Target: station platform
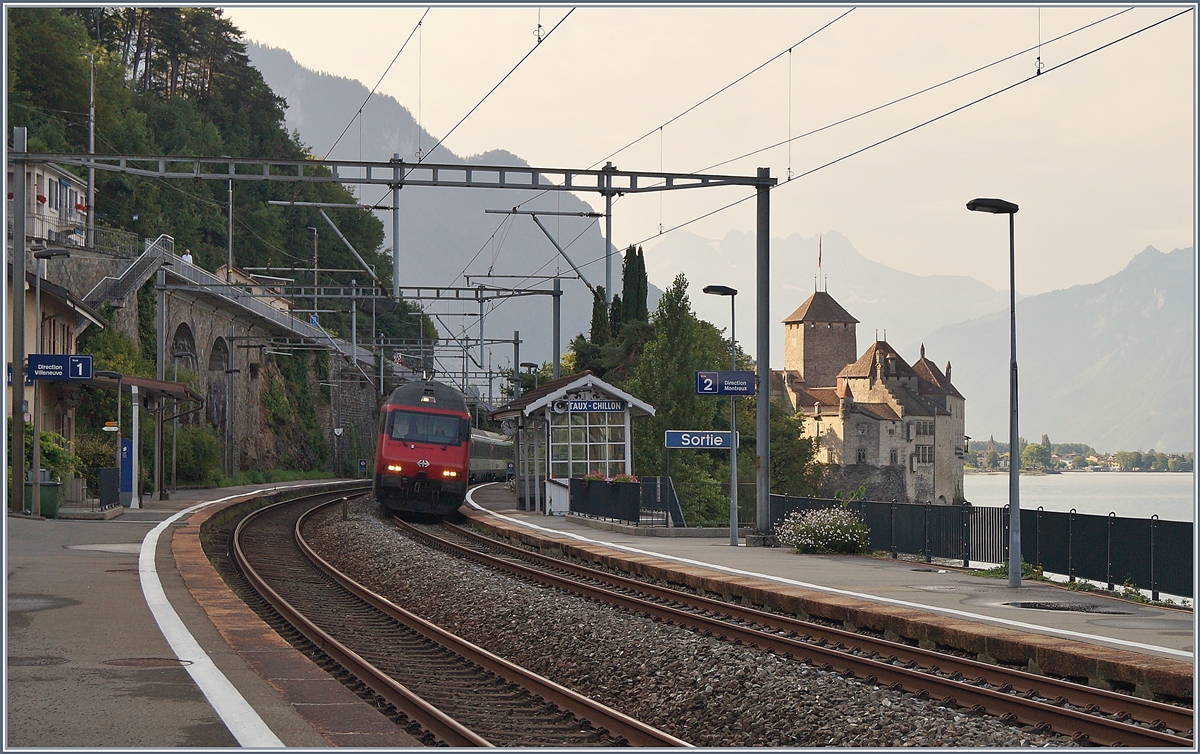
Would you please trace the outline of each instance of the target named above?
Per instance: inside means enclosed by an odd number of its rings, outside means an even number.
[[[697,530],[625,526],[577,516],[550,516],[518,509],[516,498],[503,484],[472,489],[467,508],[473,520],[527,541],[540,536],[556,540],[555,548],[635,574],[649,575],[749,603],[765,605],[915,641],[926,646],[958,649],[986,659],[1140,693],[1187,699],[1193,698],[1195,618],[1193,611],[1149,606],[1041,581],[1024,580],[1019,588],[1008,588],[1006,580],[981,577],[951,566],[864,556],[799,554],[790,548],[762,547],[731,546],[727,529],[702,537]]]
[[[4,748],[159,748],[389,746],[420,745],[279,637],[227,589],[200,549],[199,522],[224,504],[274,490],[330,484],[326,481],[182,491],[169,501],[144,501],[141,509],[121,509],[112,517],[37,519],[11,513],[6,519],[6,585],[7,737]]]
[[[409,747],[420,745],[281,639],[228,590],[202,552],[199,525],[216,510],[251,495],[330,484],[325,481],[182,492],[170,501],[149,501],[112,518],[41,520],[19,515],[6,517],[6,572],[7,748]],[[972,636],[994,655],[1032,646],[1035,663],[1061,662],[1063,657],[1088,658],[1093,664],[1082,675],[1102,683],[1120,667],[1131,689],[1186,683],[1191,698],[1195,617],[1191,613],[1137,605],[1029,582],[1017,590],[947,568],[861,557],[803,556],[777,548],[730,547],[727,539],[648,536],[594,528],[574,517],[545,516],[517,510],[513,496],[502,484],[473,490],[472,499],[487,512],[465,508],[473,517],[569,548],[616,567],[648,574],[670,573],[671,579],[752,602],[771,602],[819,617],[868,626],[875,619],[891,631],[923,630],[923,643],[944,643],[948,634]],[[1012,607],[1011,602],[1083,602],[1112,610],[1092,613]]]

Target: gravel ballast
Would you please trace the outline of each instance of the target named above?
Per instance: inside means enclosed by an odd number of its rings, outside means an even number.
[[[800,662],[726,642],[526,582],[414,543],[381,518],[375,502],[351,502],[348,521],[342,521],[340,507],[320,515],[305,532],[312,547],[333,565],[399,605],[492,652],[692,744],[705,747],[753,746],[958,747],[1073,746],[1070,737],[1043,734],[807,666]]]

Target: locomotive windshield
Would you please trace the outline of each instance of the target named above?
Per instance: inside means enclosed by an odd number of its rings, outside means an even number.
[[[461,445],[468,436],[467,422],[457,416],[398,410],[389,413],[387,433],[391,439],[400,441],[430,443],[442,445]]]

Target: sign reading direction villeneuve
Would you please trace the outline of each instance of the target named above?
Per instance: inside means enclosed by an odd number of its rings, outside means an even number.
[[[723,395],[746,396],[755,395],[756,379],[755,373],[751,371],[696,371],[696,395]]]
[[[30,354],[28,358],[27,377],[34,380],[91,380],[93,376],[93,356],[87,355]]]
[[[570,400],[566,402],[569,411],[574,412],[620,412],[626,410],[626,402],[622,400]]]
[[[731,449],[730,431],[696,431],[666,430],[665,435],[665,447],[669,449]]]

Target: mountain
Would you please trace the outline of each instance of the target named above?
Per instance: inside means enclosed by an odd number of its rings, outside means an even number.
[[[1099,282],[1028,297],[1017,304],[1017,331],[1019,386],[1019,424],[1021,435],[1035,442],[1045,433],[1055,442],[1084,442],[1104,451],[1152,449],[1162,452],[1193,451],[1195,328],[1194,312],[1195,248],[1180,249],[1164,254],[1150,246],[1134,257],[1124,270]],[[1007,306],[1002,311],[939,329],[924,339],[929,352],[953,360],[953,382],[966,398],[967,433],[976,438],[1008,439],[1009,312]]]
[[[530,217],[486,214],[485,210],[520,208],[559,212],[592,212],[592,207],[569,193],[497,189],[408,188],[400,194],[400,280],[402,286],[463,286],[465,273],[472,276],[470,283],[504,287],[529,286],[523,275],[573,274],[572,269]],[[437,140],[417,125],[410,111],[392,97],[376,93],[364,106],[369,90],[358,81],[309,70],[296,63],[288,51],[248,42],[247,54],[273,91],[287,101],[286,123],[317,156],[341,160],[389,160],[395,154],[412,163],[419,146],[428,152]],[[549,295],[509,298],[484,315],[484,338],[511,338],[515,329],[521,331],[521,361],[551,360],[552,306]],[[543,216],[542,221],[592,284],[603,286],[605,241],[593,218]],[[590,328],[591,294],[580,280],[563,280],[561,346],[564,353],[571,337]],[[428,304],[427,311],[442,314],[438,327],[443,336],[464,333],[467,338],[479,338],[478,305],[471,299],[459,304]],[[464,158],[438,146],[427,158],[427,162],[527,166],[518,156],[499,150]],[[363,204],[391,203],[389,190],[379,187],[354,188]],[[502,344],[491,347],[493,368],[510,366],[513,350]],[[390,209],[376,211],[385,226],[385,248],[391,250],[392,221]],[[613,286],[620,291],[621,256],[613,255]],[[347,129],[361,105],[362,117]],[[651,290],[651,307],[656,303],[658,290]],[[550,281],[544,280],[536,287],[550,289]],[[495,274],[491,280],[474,277]]]
[[[1008,304],[1007,292],[997,291],[968,276],[920,276],[897,270],[862,256],[844,235],[832,232],[806,238],[798,235],[771,239],[771,365],[776,368],[783,366],[783,320],[813,293],[819,250],[823,274],[822,289],[827,291],[858,321],[858,353],[865,351],[877,335],[898,347],[905,358],[914,362],[921,339],[938,328],[992,312]],[[689,278],[692,304],[700,317],[724,328],[729,320],[729,302],[700,292],[704,286],[718,282],[738,289],[738,339],[748,351],[753,352],[756,279],[755,235],[735,230],[717,242],[679,231],[644,246],[648,278],[664,288],[680,270]],[[930,352],[930,358],[946,358],[943,354]]]

